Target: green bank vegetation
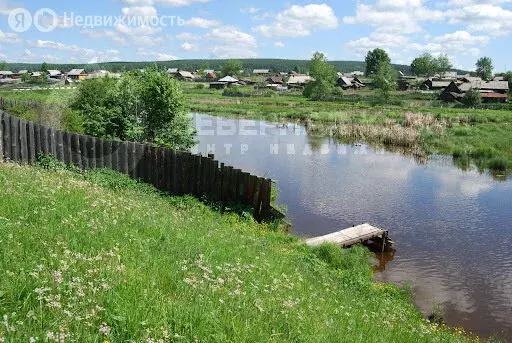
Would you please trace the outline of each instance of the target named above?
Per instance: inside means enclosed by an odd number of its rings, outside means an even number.
[[[3,275],[0,279],[0,312],[3,317],[0,332],[1,342],[289,342],[461,342],[478,341],[465,337],[461,331],[430,324],[412,305],[408,292],[391,285],[374,283],[367,250],[359,247],[343,250],[329,244],[311,251],[296,238],[283,233],[270,231],[267,226],[234,214],[220,214],[191,197],[170,197],[113,172],[98,170],[83,174],[58,168],[48,169],[0,163],[0,265]]]

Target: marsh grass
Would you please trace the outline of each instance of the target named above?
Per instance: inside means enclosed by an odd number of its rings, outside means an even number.
[[[390,285],[373,283],[367,250],[360,247],[344,250],[329,245],[312,252],[297,239],[235,214],[222,214],[189,197],[169,197],[120,175],[97,172],[81,174],[59,169],[54,170],[8,164],[0,164],[0,291],[0,341],[5,342],[327,342],[462,342],[476,341],[447,329],[433,326],[412,306],[409,293]]]

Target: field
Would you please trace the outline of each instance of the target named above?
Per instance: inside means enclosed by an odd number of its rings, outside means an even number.
[[[243,87],[228,96],[223,96],[222,91],[205,89],[206,85],[194,83],[182,83],[183,87],[189,99],[190,107],[192,112],[232,117],[260,119],[271,121],[298,121],[310,124],[312,134],[324,135],[331,132],[338,140],[349,142],[364,142],[402,151],[424,157],[437,153],[455,156],[457,165],[463,168],[476,166],[480,171],[491,170],[496,177],[507,175],[512,171],[512,107],[508,105],[495,104],[496,109],[472,109],[449,106],[436,100],[436,94],[407,93],[395,92],[388,104],[378,104],[371,90],[347,91],[341,101],[325,102],[313,102],[301,96],[300,92],[279,94],[269,90],[254,91],[252,87]],[[74,91],[60,91],[0,92],[0,96],[15,99],[48,103],[54,106],[66,106]]]
[[[220,214],[192,198],[163,196],[152,189],[113,172],[95,171],[83,174],[58,168],[29,167],[0,163],[0,267],[4,274],[0,281],[0,311],[4,318],[0,330],[0,341],[7,342],[464,342],[473,341],[463,336],[461,330],[450,330],[427,322],[412,305],[408,292],[390,285],[373,283],[368,251],[357,247],[345,251],[331,245],[311,250],[295,238],[234,214]]]

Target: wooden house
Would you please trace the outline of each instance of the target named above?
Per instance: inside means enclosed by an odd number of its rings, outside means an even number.
[[[84,69],[72,69],[67,75],[67,77],[71,79],[76,81],[76,80],[80,81],[84,80],[88,78],[88,74],[86,73]]]

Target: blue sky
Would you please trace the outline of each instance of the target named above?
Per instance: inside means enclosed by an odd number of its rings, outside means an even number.
[[[413,58],[425,52],[434,54],[447,53],[456,67],[472,70],[477,57],[489,56],[493,59],[497,72],[512,68],[512,0],[332,0],[328,1],[224,0],[126,0],[46,1],[0,0],[0,59],[12,62],[89,63],[104,61],[133,61],[202,58],[243,58],[250,57],[308,59],[314,51],[322,51],[332,60],[363,60],[367,51],[377,47],[386,49],[395,63],[409,64]],[[33,20],[32,26],[27,26],[26,13],[21,22],[19,8],[24,8]],[[42,7],[50,10],[37,13]],[[34,25],[36,21],[39,25],[43,32]]]

